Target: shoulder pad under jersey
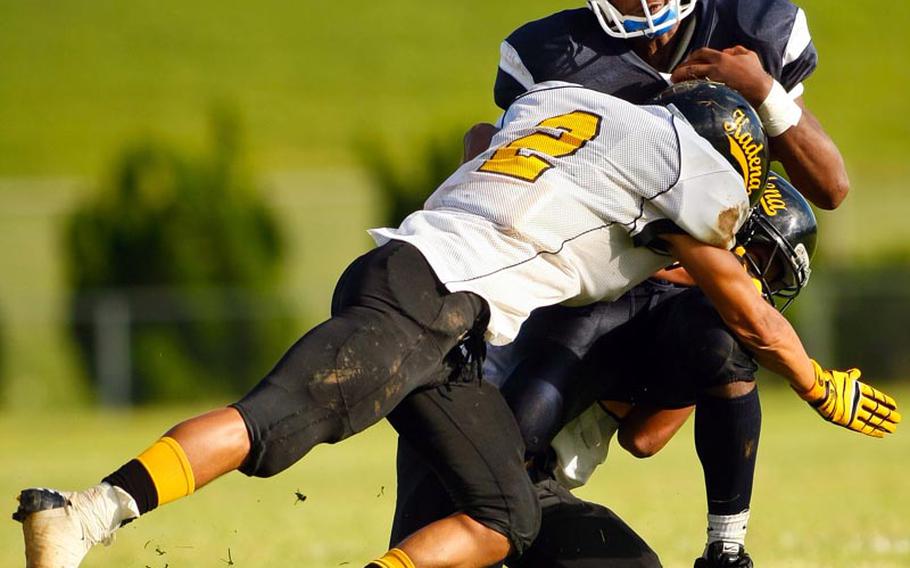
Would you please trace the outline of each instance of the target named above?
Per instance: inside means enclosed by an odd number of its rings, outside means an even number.
[[[815,70],[819,58],[811,38],[805,12],[787,0],[703,0],[698,15],[703,19],[698,23],[711,30],[705,45],[717,49],[740,45],[757,52],[767,72],[777,80],[790,92],[800,84]]]
[[[599,25],[593,13],[586,8],[563,11],[521,26],[502,43],[500,62],[494,92],[494,98],[498,106],[505,109],[520,95],[536,83],[555,80],[574,83],[633,102],[643,102],[666,88],[666,82],[654,69],[646,65],[632,53],[628,42],[608,36]]]

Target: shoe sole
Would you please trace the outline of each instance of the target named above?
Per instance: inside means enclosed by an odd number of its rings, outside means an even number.
[[[17,499],[19,503],[17,510],[13,513],[12,518],[19,522],[24,522],[29,515],[42,511],[65,507],[68,501],[63,495],[55,491],[47,489],[35,488],[21,491]]]

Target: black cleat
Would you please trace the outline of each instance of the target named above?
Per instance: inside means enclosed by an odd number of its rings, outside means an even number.
[[[732,543],[720,541],[717,541],[710,544],[707,548],[703,557],[697,558],[694,564],[694,568],[753,568],[753,562],[743,546],[736,543]]]

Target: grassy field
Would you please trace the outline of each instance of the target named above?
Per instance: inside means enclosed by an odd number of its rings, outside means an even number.
[[[236,473],[182,502],[170,505],[119,532],[115,546],[92,553],[84,568],[222,567],[229,558],[239,567],[359,566],[383,551],[394,500],[393,431],[383,424],[336,447],[321,447],[299,465],[271,480],[249,480]],[[764,388],[764,427],[748,542],[757,565],[769,568],[896,568],[910,566],[910,497],[905,476],[910,462],[910,439],[903,430],[889,440],[873,440],[824,424],[789,392],[772,383]],[[69,489],[92,483],[152,441],[168,425],[195,409],[179,408],[116,413],[72,413],[0,416],[0,450],[5,466],[0,473],[0,493],[11,511],[16,490],[34,483]],[[614,447],[609,462],[580,494],[610,505],[658,550],[667,568],[689,568],[704,539],[704,509],[699,467],[694,456],[690,423],[662,453],[647,461],[637,461]],[[19,526],[9,521],[0,524],[0,566],[22,566]],[[910,387],[894,393],[902,400],[910,400]],[[295,501],[298,490],[309,497],[302,504]]]

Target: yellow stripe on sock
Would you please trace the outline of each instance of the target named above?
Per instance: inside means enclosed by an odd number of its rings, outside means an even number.
[[[157,490],[159,506],[190,495],[195,491],[195,480],[191,465],[183,449],[176,440],[169,437],[163,437],[137,458],[148,472]]]
[[[380,568],[415,568],[415,565],[406,553],[400,549],[393,548],[382,557],[372,562],[369,566],[377,566]]]

